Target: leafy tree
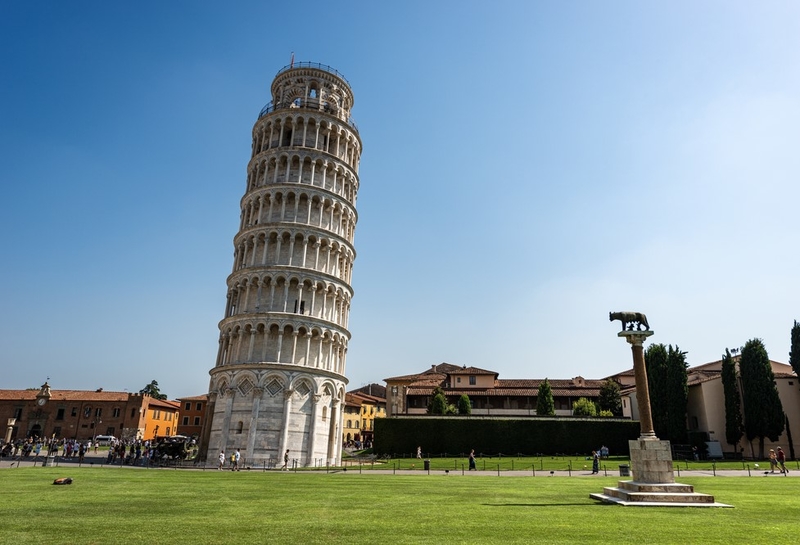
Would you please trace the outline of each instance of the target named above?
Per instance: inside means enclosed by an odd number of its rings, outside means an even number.
[[[614,416],[622,416],[622,404],[619,384],[615,381],[611,379],[607,379],[601,387],[597,404],[601,412],[608,411]]]
[[[743,434],[743,429],[740,394],[738,385],[737,374],[735,363],[730,351],[726,348],[725,354],[722,359],[721,378],[723,387],[725,407],[726,430],[725,432],[726,442],[734,446],[734,451]]]
[[[652,419],[655,433],[659,437],[678,443],[685,443],[687,438],[686,421],[686,409],[688,401],[688,394],[686,353],[681,351],[678,347],[666,346],[662,344],[652,344],[645,352],[645,361],[647,372]]]
[[[548,379],[546,378],[539,386],[537,398],[537,407],[536,411],[538,416],[551,416],[555,415],[555,409],[551,386]]]
[[[789,362],[796,374],[800,377],[800,324],[795,319],[791,332],[791,344]]]
[[[597,409],[596,404],[583,396],[573,403],[573,416],[597,416]]]
[[[458,401],[457,410],[459,415],[471,415],[471,409],[472,405],[468,395],[466,394],[462,394]]]
[[[446,397],[442,388],[437,386],[434,390],[433,395],[430,401],[427,409],[427,413],[433,415],[444,415],[448,413],[448,405]]]
[[[745,434],[749,441],[759,438],[759,457],[764,458],[764,438],[768,437],[772,441],[777,441],[784,430],[784,413],[775,382],[774,376],[765,346],[760,339],[752,339],[746,343],[742,350],[739,367],[742,383],[742,390]]]
[[[141,394],[145,394],[150,396],[155,399],[164,400],[168,397],[166,394],[162,394],[159,389],[158,382],[155,380],[153,380],[141,390],[138,392]]]

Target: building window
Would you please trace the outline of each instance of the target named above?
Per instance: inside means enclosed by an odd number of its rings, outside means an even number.
[[[166,429],[166,435],[169,436],[171,435],[171,429],[172,428],[168,427]]]
[[[58,426],[53,428],[53,433],[55,437],[60,437],[61,435],[61,428],[62,427]]]
[[[90,406],[86,406],[84,409],[84,416],[85,418],[89,418],[91,415],[92,407]]]
[[[77,407],[72,407],[71,414],[72,417],[76,417],[77,415]]]
[[[95,416],[97,417],[101,417],[102,415],[102,408],[98,407],[95,411]]]
[[[239,421],[237,426],[237,430],[236,433],[238,434],[242,434],[243,430],[243,421]]]
[[[137,408],[132,408],[131,411],[131,418],[134,418],[136,415]]]
[[[199,416],[195,416],[194,419],[194,425],[197,426],[201,425],[200,418]]]
[[[15,408],[14,413],[14,418],[19,419],[23,418],[22,417],[22,408]]]
[[[359,428],[359,421],[357,420],[356,419],[354,427],[357,428]]]
[[[185,410],[187,411],[191,410],[191,402],[186,402],[185,405]]]
[[[196,405],[196,409],[197,411],[201,411],[202,409],[202,403],[200,402],[199,401]]]
[[[469,384],[472,385],[476,385],[476,376],[470,376],[469,379]]]
[[[57,412],[56,419],[57,420],[63,420],[64,418],[65,409],[63,408],[59,408]]]
[[[119,407],[115,407],[112,411],[112,417],[117,418],[120,416],[121,411]]]
[[[457,378],[456,382],[460,384],[461,382],[461,377],[457,377]]]
[[[189,418],[188,416],[184,416],[183,419],[183,424],[184,426],[188,426],[189,424]]]

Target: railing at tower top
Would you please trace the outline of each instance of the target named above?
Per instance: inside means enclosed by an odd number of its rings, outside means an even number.
[[[285,109],[307,109],[321,111],[335,116],[341,119],[340,113],[336,107],[327,102],[314,98],[304,99],[298,98],[288,103],[280,103],[276,105],[271,101],[263,107],[259,114],[258,119],[274,111]],[[358,127],[352,118],[348,117],[345,121],[358,133]]]
[[[331,73],[344,81],[350,87],[350,83],[344,76],[331,66],[312,62],[294,62],[291,64],[285,66],[278,71],[275,77],[289,70],[299,68],[313,68],[322,70]]]

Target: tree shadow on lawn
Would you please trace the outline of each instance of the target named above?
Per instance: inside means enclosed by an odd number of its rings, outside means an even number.
[[[484,503],[483,506],[506,507],[557,507],[562,506],[566,507],[579,506],[592,506],[594,505],[611,506],[611,504],[606,504],[571,502],[567,503],[567,502],[562,503],[557,503]]]

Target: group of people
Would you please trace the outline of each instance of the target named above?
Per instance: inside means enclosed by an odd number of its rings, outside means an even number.
[[[235,452],[231,454],[229,462],[231,471],[240,471],[241,454],[239,449],[237,448]],[[224,450],[221,450],[218,457],[218,470],[223,470],[227,460]],[[281,470],[288,471],[290,449],[287,449],[284,454],[283,458],[284,462]]]
[[[787,474],[788,470],[785,465],[785,453],[779,445],[776,450],[774,449],[770,449],[769,454],[770,469],[770,473],[775,473],[775,469],[779,469],[779,472],[783,474]]]

